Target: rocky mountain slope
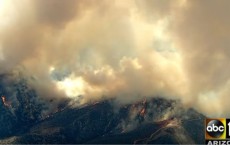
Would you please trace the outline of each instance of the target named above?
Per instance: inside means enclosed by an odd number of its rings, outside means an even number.
[[[42,101],[36,101],[36,93],[27,87],[25,82],[20,81],[14,85],[14,94],[10,94],[11,91],[7,90],[7,86],[0,86],[0,94],[8,97],[4,99],[2,98],[0,102],[0,122],[1,126],[0,131],[0,143],[8,144],[12,143],[23,144],[31,144],[40,143],[50,144],[63,143],[74,144],[78,143],[89,144],[156,144],[184,144],[200,144],[204,143],[204,122],[205,116],[192,109],[186,109],[181,105],[179,101],[163,99],[162,98],[144,99],[137,102],[125,105],[117,104],[116,100],[105,100],[84,105],[79,107],[68,105],[61,108],[56,112],[54,112],[45,117],[41,113],[45,105],[40,102]],[[6,84],[3,79],[0,80],[0,84]],[[15,98],[11,96],[18,96]],[[8,83],[9,85],[13,83]]]

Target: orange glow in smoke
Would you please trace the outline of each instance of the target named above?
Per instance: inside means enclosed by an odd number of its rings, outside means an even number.
[[[4,96],[1,97],[1,98],[4,105],[4,106],[9,107],[10,107],[10,104],[6,101],[6,97]]]
[[[147,109],[143,108],[140,113],[141,116],[145,116],[146,112],[146,110]]]

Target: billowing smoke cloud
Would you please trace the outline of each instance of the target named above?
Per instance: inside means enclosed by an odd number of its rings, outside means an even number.
[[[228,34],[230,30],[228,26],[230,24],[230,20],[227,15],[229,11],[227,7],[230,3],[229,1],[223,1],[219,3],[215,1],[187,1],[187,7],[181,11],[182,13],[175,14],[175,16],[178,20],[174,19],[172,22],[172,35],[174,36],[173,40],[176,44],[181,53],[181,55],[183,58],[184,66],[183,70],[187,75],[189,79],[190,88],[189,89],[189,97],[192,98],[192,102],[199,106],[200,109],[210,114],[214,114],[223,115],[229,116],[230,112],[228,110],[230,109],[227,104],[229,97],[229,82],[230,76],[228,67],[230,63],[230,59],[229,38]],[[202,6],[207,5],[204,7]]]
[[[145,1],[139,0],[118,0],[114,1],[98,0],[70,0],[66,1],[48,0],[38,0],[34,1],[24,0],[19,2],[0,0],[0,72],[3,73],[19,67],[25,75],[33,76],[34,80],[30,83],[35,87],[40,95],[45,97],[52,96],[60,97],[65,95],[72,97],[83,95],[81,102],[83,103],[105,97],[117,97],[119,101],[125,103],[139,99],[144,96],[159,96],[177,99],[181,99],[183,103],[189,107],[193,107],[210,116],[220,116],[225,117],[229,116],[228,98],[230,82],[229,56],[230,54],[228,33],[229,29],[228,8],[229,2],[225,0],[221,2],[209,1],[188,1],[184,0],[172,1],[160,0],[162,1],[152,0]]]

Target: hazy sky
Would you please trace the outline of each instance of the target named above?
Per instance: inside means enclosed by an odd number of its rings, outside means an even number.
[[[223,117],[230,117],[230,78],[230,16],[230,0],[212,0],[17,0],[0,0],[0,74],[16,69],[22,71],[29,76],[33,76],[36,80],[33,84],[41,96],[46,97],[52,95],[73,97],[84,95],[82,103],[92,100],[98,100],[101,96],[116,97],[121,101],[125,103],[137,100],[144,96],[149,97],[159,96],[176,99],[181,99],[185,106],[192,107],[210,116]]]

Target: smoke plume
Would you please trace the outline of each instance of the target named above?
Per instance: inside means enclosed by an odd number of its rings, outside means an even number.
[[[107,97],[115,97],[121,102],[125,103],[134,101],[144,97],[160,96],[172,99],[180,99],[188,107],[192,107],[209,116],[224,117],[229,117],[229,105],[230,71],[228,67],[230,62],[229,35],[230,20],[228,16],[230,1],[226,0],[219,2],[212,0],[194,1],[182,0],[175,1],[161,0],[116,0],[112,1],[100,0],[70,0],[66,1],[48,0],[23,0],[19,1],[5,0],[0,0],[0,73],[5,73],[16,69],[21,71],[26,75],[35,78],[30,83],[42,97],[56,96],[58,98],[66,96],[76,98],[81,95],[83,96],[80,101],[82,103]]]

